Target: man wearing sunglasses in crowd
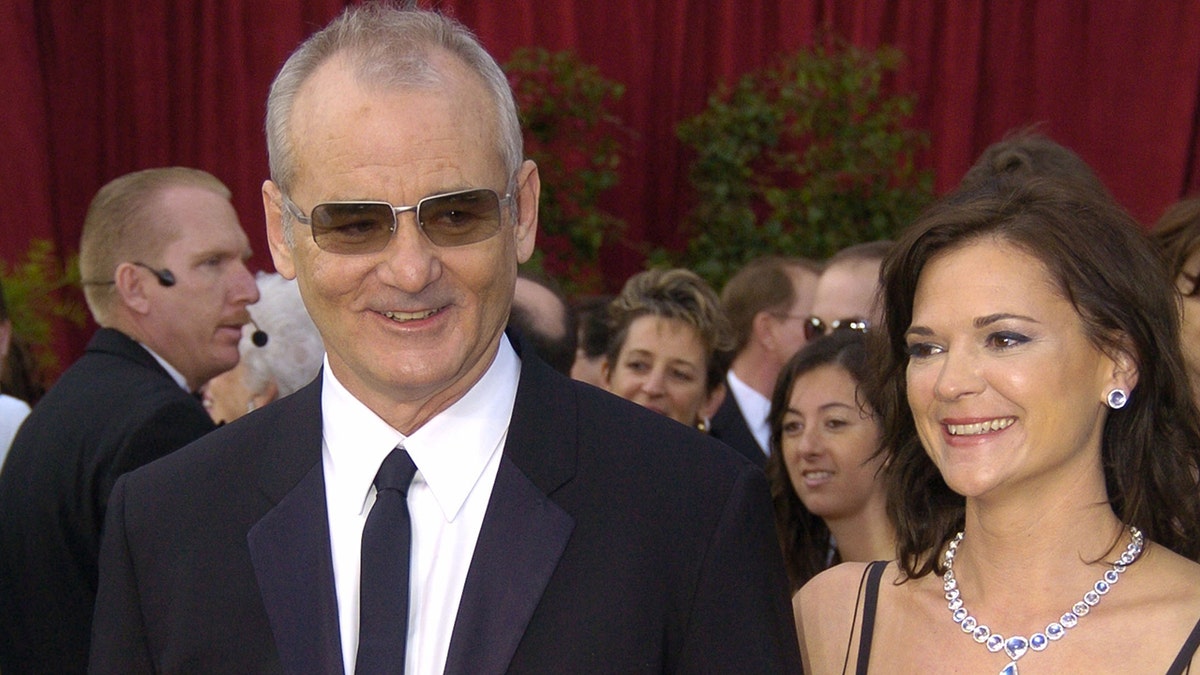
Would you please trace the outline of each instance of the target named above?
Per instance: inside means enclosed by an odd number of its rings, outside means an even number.
[[[462,673],[537,672],[797,672],[798,650],[765,479],[758,469],[716,440],[555,372],[504,332],[519,264],[533,254],[540,180],[536,165],[523,159],[516,109],[503,71],[463,27],[435,13],[369,3],[352,7],[290,56],[270,89],[267,124],[271,174],[263,189],[269,243],[279,273],[295,279],[326,346],[326,365],[314,384],[218,430],[202,441],[120,480],[113,494],[104,545],[91,665],[94,672],[358,672]]]
[[[894,244],[886,239],[852,245],[840,250],[827,261],[816,286],[811,312],[804,324],[806,338],[811,341],[835,331],[844,330],[867,332],[882,319],[878,300],[880,267]]]
[[[761,467],[765,467],[769,444],[770,428],[767,420],[772,395],[778,374],[788,360],[807,342],[805,332],[821,267],[808,259],[765,256],[748,261],[721,289],[721,303],[735,336],[735,353],[726,377],[727,395],[711,421],[709,433],[738,450]]]

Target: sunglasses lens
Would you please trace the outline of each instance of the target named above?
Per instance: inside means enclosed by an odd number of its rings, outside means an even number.
[[[805,321],[804,330],[806,339],[811,341],[833,332],[848,331],[867,333],[869,329],[869,324],[866,320],[859,318],[851,318],[836,320],[826,323],[820,317],[812,316]]]
[[[476,189],[462,192],[435,196],[424,199],[418,204],[417,217],[425,234],[435,245],[443,247],[455,247],[479,242],[489,238],[499,231],[501,221],[499,197],[492,189]]]
[[[323,203],[314,207],[311,216],[311,225],[314,241],[320,249],[339,254],[360,254],[376,252],[386,247],[391,235],[394,214],[389,204],[383,203]]]
[[[807,340],[811,341],[826,334],[826,327],[822,320],[818,317],[812,316],[805,321],[804,328],[804,333]]]

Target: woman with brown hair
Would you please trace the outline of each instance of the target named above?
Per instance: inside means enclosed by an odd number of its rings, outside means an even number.
[[[769,418],[771,451],[766,466],[776,517],[776,526],[793,591],[833,563],[894,558],[895,534],[886,514],[884,485],[879,474],[885,457],[879,452],[882,429],[873,405],[866,400],[860,385],[869,375],[865,334],[850,330],[839,330],[806,345],[781,369],[772,398]]]
[[[814,578],[795,599],[806,672],[906,672],[1181,672],[1193,662],[1200,636],[1200,516],[1200,431],[1178,344],[1178,314],[1166,271],[1132,220],[1109,198],[1069,182],[1000,176],[975,184],[932,207],[903,237],[883,268],[884,307],[879,396],[889,460],[884,472],[890,513],[897,525],[898,560],[889,564],[844,564]]]

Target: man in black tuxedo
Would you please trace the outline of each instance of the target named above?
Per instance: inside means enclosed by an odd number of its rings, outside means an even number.
[[[270,89],[267,123],[272,178],[262,187],[269,242],[278,272],[295,278],[326,346],[326,365],[316,382],[119,481],[113,491],[103,550],[91,665],[94,672],[485,673],[520,672],[796,672],[798,650],[765,477],[727,447],[670,420],[558,374],[504,333],[519,264],[533,254],[540,183],[536,165],[523,159],[515,105],[504,73],[463,27],[435,13],[367,3],[352,7],[290,56]]]
[[[769,444],[769,426],[767,418],[777,377],[786,362],[806,343],[805,322],[810,312],[821,266],[806,259],[766,256],[749,261],[722,287],[721,302],[736,338],[735,355],[726,377],[727,395],[711,421],[709,433],[738,450],[761,467],[765,467]]]
[[[80,245],[80,264],[89,309],[100,327],[83,354],[37,404],[17,434],[0,476],[0,669],[5,673],[83,673],[87,667],[102,525],[111,488],[121,474],[163,456],[215,428],[193,392],[212,377],[236,365],[241,327],[248,319],[246,305],[258,300],[258,290],[244,263],[251,250],[224,186],[217,178],[198,170],[175,167],[142,171],[115,179],[98,192],[87,213]]]

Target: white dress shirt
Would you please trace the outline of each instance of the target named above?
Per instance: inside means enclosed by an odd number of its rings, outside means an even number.
[[[193,392],[189,389],[185,376],[152,349],[142,343],[137,343],[143,348],[163,367],[174,381],[183,389],[189,393]]]
[[[23,421],[30,412],[30,407],[25,401],[0,393],[0,465],[1,467],[6,456],[16,432]]]
[[[727,374],[727,380],[729,392],[735,399],[752,434],[765,454],[770,455],[770,428],[768,418],[770,407],[770,400],[738,378],[731,369]]]
[[[443,673],[450,641],[466,577],[496,477],[513,408],[520,371],[519,358],[504,335],[492,365],[466,395],[406,438],[351,395],[333,374],[326,356],[322,388],[323,440],[322,454],[340,632],[345,673],[353,675],[357,650],[359,621],[359,590],[362,530],[376,496],[372,482],[384,458],[398,445],[404,445],[418,469],[407,496],[413,535],[410,570],[410,601],[405,670],[409,673]]]

